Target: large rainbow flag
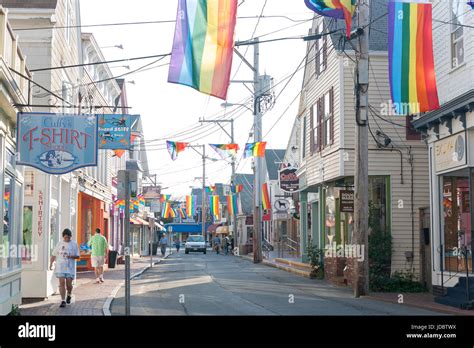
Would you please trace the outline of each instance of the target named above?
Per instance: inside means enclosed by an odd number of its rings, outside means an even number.
[[[352,18],[354,14],[356,7],[357,0],[305,0],[306,6],[315,12],[320,15],[334,18],[339,19],[344,19],[346,23],[346,33],[347,37],[350,37],[352,22]]]
[[[168,78],[168,82],[186,85],[206,94],[226,100],[233,58],[234,38],[234,31],[236,23],[237,5],[237,0],[179,0],[174,40]]]
[[[262,186],[262,198],[263,210],[270,210],[271,208],[271,202],[267,183],[264,183]]]
[[[415,114],[432,110],[439,109],[439,104],[436,81],[433,52],[432,33],[432,4],[411,2],[390,1],[388,5],[389,11],[388,16],[389,68],[389,77],[391,89],[391,97],[398,114]]]
[[[194,195],[190,195],[192,196],[186,196],[186,214],[191,217],[193,217],[196,213],[196,205],[197,197]]]
[[[213,217],[218,220],[220,215],[219,202],[219,196],[215,195],[213,195],[209,197],[210,207],[210,212]]]
[[[174,218],[176,217],[176,213],[175,212],[172,208],[170,203],[169,202],[165,202],[164,207],[162,210],[162,217],[165,218]]]
[[[264,157],[265,155],[266,142],[256,142],[254,143],[247,143],[245,146],[244,154],[244,158],[253,157]]]
[[[237,199],[237,195],[233,194],[234,195],[229,195],[225,198],[227,198],[227,204],[230,217],[231,216],[238,215],[239,212],[238,207]]]
[[[171,195],[169,194],[161,194],[160,201],[162,203],[163,203],[171,199]]]

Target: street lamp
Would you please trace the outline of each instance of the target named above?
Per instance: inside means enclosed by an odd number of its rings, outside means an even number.
[[[253,113],[255,111],[253,110],[245,104],[234,103],[230,103],[226,102],[224,103],[222,103],[221,106],[222,107],[224,108],[236,106],[242,106],[246,108]]]
[[[110,46],[99,47],[102,49],[111,48],[117,48],[123,50],[124,48],[122,44],[118,45],[114,45]]]

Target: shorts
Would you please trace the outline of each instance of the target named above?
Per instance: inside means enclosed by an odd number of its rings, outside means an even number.
[[[103,267],[105,262],[105,257],[103,256],[91,256],[91,261],[92,267]]]
[[[56,278],[64,278],[69,279],[73,279],[76,277],[73,274],[69,273],[56,273]]]

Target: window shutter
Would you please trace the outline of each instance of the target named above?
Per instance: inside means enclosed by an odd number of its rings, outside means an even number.
[[[406,140],[421,140],[421,133],[417,132],[412,123],[413,121],[414,115],[407,115],[406,118]]]
[[[327,37],[326,35],[322,37],[322,42],[323,46],[322,50],[323,62],[324,69],[328,68],[327,67],[327,44],[328,42]],[[324,33],[324,30],[323,31]]]
[[[319,48],[320,50],[319,40],[316,40],[314,45],[315,47],[315,53],[316,57],[315,58],[315,74],[318,75],[319,75],[321,71],[320,70],[320,59]],[[316,30],[316,35],[318,32],[318,30]]]
[[[310,153],[313,154],[315,146],[314,141],[314,112],[313,110],[314,106],[311,106],[310,109]]]
[[[318,101],[318,121],[317,119],[318,125],[318,151],[321,151],[323,146],[323,120],[324,100],[325,99],[321,98]]]
[[[334,90],[332,86],[329,92],[330,106],[330,144],[332,145],[334,142]]]

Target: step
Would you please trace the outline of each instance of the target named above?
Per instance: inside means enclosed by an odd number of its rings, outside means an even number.
[[[447,293],[447,289],[446,287],[442,287],[440,286],[434,285],[432,290],[433,296],[441,297],[446,295]]]
[[[467,302],[466,299],[462,300],[457,298],[453,298],[448,296],[443,296],[445,297],[435,297],[435,302],[440,304],[458,308],[463,309],[465,309],[474,310],[474,301]]]
[[[460,277],[459,280],[458,286],[461,287],[465,288],[466,286],[467,277]],[[469,283],[470,287],[474,287],[474,277],[469,277]]]
[[[465,288],[457,287],[450,287],[452,288],[447,288],[447,294],[446,296],[458,298],[462,298],[466,299],[467,295],[466,289]],[[470,298],[474,300],[474,288],[471,288],[469,292],[470,296]]]
[[[281,258],[277,258],[276,257],[275,262],[290,265],[288,266],[293,266],[302,268],[310,271],[312,270],[312,266],[306,263],[290,260],[285,259]]]
[[[310,271],[296,268],[296,267],[287,266],[287,265],[280,263],[268,261],[264,261],[265,264],[294,274],[302,276],[307,278],[311,278]]]

